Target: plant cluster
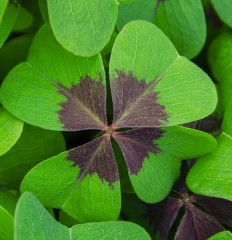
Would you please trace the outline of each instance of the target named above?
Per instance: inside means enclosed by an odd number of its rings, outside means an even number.
[[[52,0],[0,0],[0,220],[0,239],[9,240],[105,239],[126,240],[172,239],[179,240],[232,239],[232,187],[232,166],[231,162],[232,142],[232,57],[232,2],[228,0],[79,0],[60,1]]]

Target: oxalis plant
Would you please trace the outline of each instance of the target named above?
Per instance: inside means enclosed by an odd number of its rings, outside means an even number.
[[[216,103],[216,93],[214,85],[205,73],[184,57],[180,57],[168,38],[157,28],[152,24],[142,21],[130,22],[120,33],[113,46],[110,63],[110,84],[113,106],[113,123],[107,123],[106,104],[106,79],[100,54],[89,58],[83,58],[75,56],[62,48],[55,39],[48,23],[43,26],[34,38],[27,61],[18,65],[7,76],[1,87],[1,101],[4,107],[20,119],[28,123],[47,129],[65,131],[77,131],[89,129],[96,129],[100,131],[100,136],[90,142],[61,154],[41,163],[32,169],[25,177],[21,185],[21,191],[32,191],[47,207],[60,208],[80,222],[114,220],[118,218],[120,210],[120,180],[117,164],[111,143],[111,138],[117,142],[123,154],[134,191],[143,200],[150,203],[162,200],[168,193],[178,175],[180,164],[180,160],[198,156],[211,150],[215,144],[214,139],[202,132],[181,127],[170,127],[175,125],[193,121],[206,116],[214,110]]]
[[[230,60],[224,57],[224,43],[231,52],[229,33],[223,34],[210,47],[209,63],[218,88],[219,104],[215,85],[206,72],[189,60],[201,53],[208,34],[210,42],[214,34],[206,32],[206,15],[214,9],[223,22],[231,27],[230,9],[232,4],[225,3],[224,7],[216,0],[210,2],[197,0],[166,0],[158,1],[72,0],[68,1],[40,0],[34,6],[28,1],[5,1],[0,1],[0,76],[0,185],[0,225],[4,228],[1,238],[21,240],[38,239],[148,239],[203,240],[217,232],[231,228],[231,214],[226,214],[225,209],[231,210],[230,174],[227,170],[230,166],[229,160],[221,164],[218,153],[230,154],[230,73],[224,65],[230,66]],[[212,135],[196,129],[200,120],[213,113],[224,122],[216,131],[223,131],[216,140]],[[180,171],[183,159],[185,164],[200,157],[188,174]],[[212,211],[211,202],[224,207],[224,218]],[[230,232],[216,234],[212,239],[231,239]],[[228,184],[221,184],[220,173],[213,177],[216,168],[221,169]],[[208,201],[201,207],[201,200]],[[79,136],[70,141],[71,136]],[[193,60],[200,65],[198,59]]]

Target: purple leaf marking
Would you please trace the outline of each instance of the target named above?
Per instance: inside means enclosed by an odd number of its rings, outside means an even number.
[[[82,180],[87,174],[93,175],[91,174],[97,173],[99,177],[102,181],[106,180],[112,188],[114,181],[119,181],[119,177],[117,165],[116,161],[111,144],[109,135],[106,134],[86,144],[69,151],[68,156],[68,160],[73,161],[75,166],[79,166],[80,170],[78,177],[78,180]]]
[[[151,221],[155,229],[159,234],[160,236],[160,240],[165,240],[168,238],[169,232],[176,218],[179,211],[182,206],[182,203],[180,199],[176,199],[169,197],[164,200],[156,204],[150,205],[148,209],[150,221]]]
[[[89,75],[80,79],[80,81],[77,85],[73,85],[70,89],[60,84],[55,84],[59,90],[59,93],[63,95],[67,98],[66,102],[61,103],[62,108],[59,112],[60,120],[64,126],[64,130],[69,131],[75,131],[89,129],[98,129],[102,130],[107,126],[106,109],[106,89],[102,82],[101,77],[98,81],[90,79]]]
[[[127,74],[121,71],[116,71],[118,76],[110,80],[114,112],[113,127],[115,129],[119,128],[136,127],[159,127],[163,126],[163,122],[167,120],[167,114],[165,111],[165,107],[157,103],[158,93],[153,91],[159,79],[155,80],[151,83],[147,84],[144,79],[137,79],[131,72]]]
[[[117,132],[113,133],[113,136],[116,141],[119,145],[121,149],[125,159],[127,167],[131,175],[132,174],[138,174],[142,167],[143,162],[146,157],[148,157],[148,152],[152,152],[155,153],[160,152],[156,143],[154,143],[154,140],[158,139],[162,136],[163,132],[161,129],[149,128],[139,128],[141,129],[136,129],[128,131],[122,132]]]
[[[220,222],[227,225],[232,226],[232,202],[228,200],[218,198],[208,197],[198,195],[194,195],[193,202],[201,206],[203,210],[213,216]]]
[[[177,232],[175,236],[175,240],[203,240],[208,238],[216,233],[224,230],[224,228],[219,224],[215,218],[203,212],[202,211],[191,204],[187,208],[184,216],[178,228]]]

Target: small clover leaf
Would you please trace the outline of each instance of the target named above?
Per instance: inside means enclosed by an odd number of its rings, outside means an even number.
[[[215,147],[216,141],[206,133],[174,125],[181,124],[203,118],[211,113],[215,108],[217,102],[216,91],[213,83],[207,75],[184,57],[180,57],[172,44],[162,32],[152,24],[144,21],[135,21],[130,23],[119,33],[114,44],[109,66],[110,84],[113,106],[113,123],[108,125],[106,110],[106,80],[102,60],[99,54],[88,58],[78,57],[64,50],[57,42],[48,23],[41,28],[34,39],[27,61],[16,66],[9,74],[3,83],[0,93],[0,97],[4,107],[18,117],[28,123],[47,129],[65,131],[76,131],[90,129],[98,129],[102,134],[90,142],[60,154],[39,164],[28,173],[21,184],[21,191],[32,191],[46,206],[60,208],[80,222],[111,220],[117,219],[121,207],[119,174],[117,164],[111,143],[112,138],[117,142],[124,156],[132,186],[140,198],[149,203],[160,201],[166,197],[179,173],[180,160],[196,157],[211,151]]]

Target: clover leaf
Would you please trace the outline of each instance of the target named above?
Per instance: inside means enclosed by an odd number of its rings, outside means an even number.
[[[21,191],[31,191],[47,206],[61,209],[80,222],[111,220],[117,219],[120,211],[120,187],[118,167],[111,143],[111,138],[117,142],[124,156],[130,179],[134,190],[140,198],[147,202],[158,202],[166,197],[179,173],[180,160],[196,157],[211,151],[215,146],[215,140],[206,133],[174,125],[182,124],[202,118],[210,114],[215,108],[217,100],[215,87],[209,77],[201,70],[184,57],[180,57],[172,44],[162,32],[152,24],[144,21],[135,21],[128,24],[118,35],[112,50],[109,68],[110,83],[113,106],[113,122],[108,124],[106,110],[106,79],[100,54],[88,58],[78,57],[66,51],[57,43],[48,23],[43,26],[37,34],[33,42],[27,61],[16,66],[8,75],[2,85],[0,96],[3,105],[16,116],[28,123],[51,130],[74,131],[93,129],[99,130],[101,134],[90,142],[60,154],[37,165],[26,175],[21,185]]]
[[[230,27],[232,27],[232,18],[231,16],[232,6],[229,1],[223,0],[211,0],[213,6],[215,10],[219,16],[222,21]]]
[[[5,187],[18,188],[20,184],[22,179],[29,170],[33,167],[40,162],[61,152],[65,150],[65,146],[63,137],[61,133],[53,131],[46,130],[29,125],[25,124],[21,135],[19,139],[16,143],[7,153],[0,157],[0,185]],[[14,132],[16,132],[15,127],[10,129]],[[13,136],[13,133],[10,134]]]
[[[21,3],[17,0],[9,0],[11,1],[6,0],[2,0],[0,3],[0,49],[8,37],[13,28],[19,13]]]
[[[116,27],[117,25],[118,31],[122,29],[124,25],[133,20],[145,20],[149,21],[153,23],[161,29],[169,38],[177,49],[180,54],[185,56],[188,58],[192,58],[196,56],[201,50],[205,42],[206,38],[206,22],[202,5],[202,2],[199,0],[190,0],[186,1],[178,0],[173,1],[169,0],[134,0],[124,4],[119,4],[119,10],[117,22]]]
[[[11,114],[2,107],[0,105],[0,156],[1,156],[11,149],[11,147],[16,143],[20,136],[22,132],[23,126],[23,122],[20,120],[11,115]]]
[[[232,182],[231,176],[232,172],[231,156],[232,136],[232,128],[231,121],[232,117],[231,78],[231,70],[232,62],[230,56],[232,49],[232,34],[228,32],[222,34],[211,44],[209,55],[212,59],[210,61],[210,65],[213,73],[218,82],[219,94],[223,118],[221,129],[221,133],[217,138],[218,145],[215,150],[199,159],[190,172],[187,179],[188,186],[192,191],[203,195],[223,198],[225,199],[232,200],[231,184]]]
[[[52,29],[57,40],[64,48],[78,56],[92,56],[100,52],[108,42],[113,31],[116,22],[118,10],[118,5],[117,1],[113,0],[78,0],[60,1],[58,5],[56,0],[47,0],[49,18],[51,25]]]
[[[28,240],[33,239],[56,240],[69,240],[73,239],[78,240],[84,240],[106,239],[125,240],[130,239],[139,240],[141,239],[146,240],[150,239],[149,235],[142,228],[135,224],[127,222],[120,221],[116,222],[106,222],[96,223],[78,224],[70,228],[67,227],[59,223],[54,219],[50,215],[45,209],[39,201],[30,193],[26,191],[21,197],[17,205],[15,217],[15,240]]]

